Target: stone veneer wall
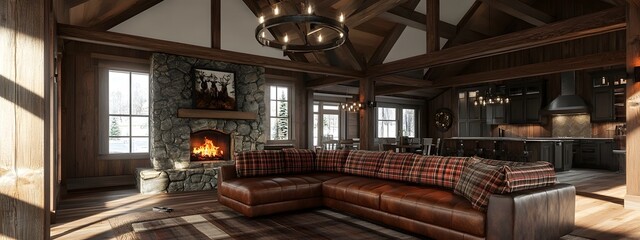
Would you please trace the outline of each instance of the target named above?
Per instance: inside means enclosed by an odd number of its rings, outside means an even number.
[[[265,87],[264,68],[255,66],[241,65],[154,52],[151,63],[152,70],[151,79],[151,115],[151,160],[155,169],[181,169],[197,167],[201,167],[201,164],[190,164],[190,133],[207,129],[213,129],[232,134],[231,139],[234,143],[232,151],[262,150],[266,140],[264,120],[265,116],[265,110],[264,93]],[[182,108],[192,108],[192,68],[199,68],[235,72],[235,91],[237,106],[237,111],[252,112],[258,113],[258,120],[193,119],[177,117],[177,109]]]

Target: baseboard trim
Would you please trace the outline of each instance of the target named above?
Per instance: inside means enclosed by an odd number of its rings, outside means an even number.
[[[135,179],[134,175],[120,175],[116,176],[95,177],[83,178],[75,178],[66,180],[66,190],[74,190],[89,189],[107,187],[124,186],[131,185],[135,185]]]

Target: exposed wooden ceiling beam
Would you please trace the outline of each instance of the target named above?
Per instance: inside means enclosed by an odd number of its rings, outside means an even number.
[[[353,78],[337,77],[332,77],[334,76],[330,77],[325,77],[317,79],[313,79],[306,82],[306,85],[307,89],[315,89],[325,87],[329,85],[336,85],[338,84],[351,82],[357,80]]]
[[[220,49],[221,47],[221,0],[211,0],[211,47],[213,48]]]
[[[107,45],[118,46],[148,51],[161,52],[199,58],[230,62],[231,63],[261,66],[269,68],[279,69],[336,76],[351,77],[365,77],[363,72],[344,69],[316,64],[297,62],[255,55],[197,46],[174,42],[130,35],[118,33],[98,31],[87,28],[67,25],[62,24],[58,24],[58,35],[60,38],[85,42],[89,42]]]
[[[402,86],[396,85],[394,86],[376,86],[374,89],[374,93],[376,96],[383,95],[390,95],[413,90],[417,89],[414,87]]]
[[[518,0],[479,0],[487,4],[491,7],[497,9],[514,17],[522,20],[535,26],[542,26],[554,21],[554,17],[551,16]]]
[[[628,3],[637,7],[640,7],[640,0],[627,0]],[[624,6],[623,0],[610,0],[614,2],[619,6]]]
[[[412,78],[403,76],[395,75],[388,75],[384,76],[381,76],[374,79],[376,82],[380,82],[389,84],[405,86],[413,87],[414,91],[416,87],[425,87],[433,85],[433,82],[431,81],[426,80],[418,78]]]
[[[135,4],[118,14],[104,20],[96,23],[89,27],[91,27],[97,30],[101,30],[105,31],[112,28],[136,15],[137,15],[150,8],[163,1],[164,0],[138,0]]]
[[[381,14],[380,18],[396,23],[401,24],[415,28],[421,30],[426,31],[427,28],[426,23],[426,15],[408,8],[403,7],[399,6]],[[447,39],[451,39],[455,37],[460,32],[456,26],[440,20],[438,25],[440,37]],[[465,31],[463,36],[472,40],[486,38],[484,34],[469,30]]]
[[[625,0],[600,0],[603,2],[610,4],[614,6],[623,6],[627,3],[626,2]],[[635,1],[637,0],[629,0],[629,2]]]
[[[615,8],[574,18],[558,22],[552,23],[542,27],[538,27],[499,36],[449,48],[443,49],[439,51],[408,58],[380,65],[370,69],[369,76],[376,76],[385,75],[436,66],[444,65],[497,55],[520,50],[591,36],[624,29],[626,25],[624,8]]]
[[[400,5],[408,0],[386,0],[384,1],[375,1],[375,3],[371,4],[365,8],[360,10],[354,14],[345,19],[345,24],[350,28],[354,28],[361,24],[374,18],[383,13]]]
[[[440,43],[439,25],[440,18],[439,11],[440,13],[439,4],[440,6],[439,0],[427,0],[426,9],[427,15],[427,19],[425,23],[427,27],[426,34],[426,40],[427,38],[426,45],[426,53],[438,51],[440,48]]]
[[[625,64],[625,51],[616,51],[614,52],[609,52],[556,60],[519,66],[491,71],[477,73],[458,76],[446,79],[442,79],[436,80],[432,87],[436,88],[451,87],[467,85],[487,83],[512,79],[550,74],[568,71],[588,69],[612,66]]]
[[[390,33],[385,35],[383,40],[369,60],[368,65],[375,65],[382,64],[397,41],[406,27],[406,25],[400,24],[396,24]],[[408,8],[413,9],[419,4],[420,0],[412,0],[402,5]]]
[[[66,0],[69,8],[73,8],[74,7],[85,3],[91,0]]]

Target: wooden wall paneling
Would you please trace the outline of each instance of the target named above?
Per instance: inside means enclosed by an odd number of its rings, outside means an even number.
[[[457,91],[453,88],[452,88],[445,91],[438,96],[428,102],[428,107],[425,121],[427,128],[427,137],[431,137],[435,139],[440,138],[448,138],[453,137],[458,135],[457,130],[458,113],[457,106]],[[435,125],[434,118],[436,111],[441,108],[446,108],[450,109],[453,113],[454,117],[454,121],[451,128],[447,132],[442,132],[436,129]]]
[[[76,176],[81,177],[96,176],[95,168],[90,167],[92,162],[96,160],[98,145],[98,101],[97,65],[90,57],[90,53],[82,53],[77,55],[76,68],[76,81],[75,88],[76,96],[75,100],[76,118],[75,132],[76,136],[75,148],[76,152]]]
[[[626,180],[627,192],[624,203],[625,208],[634,209],[640,209],[640,148],[638,147],[640,144],[640,111],[638,110],[640,102],[640,76],[633,71],[640,66],[640,36],[640,7],[636,4],[627,4],[627,16],[628,22],[626,32],[626,45],[627,50],[626,63],[626,67],[627,73],[634,77],[627,82],[627,99],[626,114],[627,130],[626,143],[628,147],[626,147]]]
[[[61,107],[61,122],[62,126],[61,131],[61,135],[62,141],[60,142],[61,146],[62,183],[63,187],[65,183],[64,180],[66,179],[75,177],[76,154],[75,147],[76,138],[75,133],[75,124],[76,120],[75,115],[75,97],[76,93],[75,88],[75,78],[76,73],[75,69],[76,61],[76,55],[68,52],[65,52],[63,57],[61,87],[61,99],[60,103]],[[72,45],[75,43],[70,43],[68,44]]]
[[[47,30],[51,6],[49,1],[11,1],[0,2],[0,45],[2,49],[0,53],[0,105],[1,134],[0,147],[0,205],[0,236],[12,239],[45,239],[49,237],[49,170],[49,133],[46,109],[49,103],[48,87],[50,58]]]
[[[16,183],[16,153],[15,149],[16,145],[16,119],[15,115],[16,109],[15,103],[16,99],[16,71],[15,67],[16,51],[15,39],[16,35],[16,20],[15,15],[16,1],[2,1],[0,7],[0,16],[10,16],[0,18],[0,50],[0,61],[4,62],[0,66],[0,122],[2,122],[0,143],[0,178],[7,180],[0,181],[0,210],[2,213],[0,224],[0,233],[5,236],[17,238],[16,225],[7,223],[17,220],[17,213],[14,209],[19,205],[17,198],[12,197],[17,195],[18,191]]]

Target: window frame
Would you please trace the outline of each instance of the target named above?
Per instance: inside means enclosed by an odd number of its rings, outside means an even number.
[[[287,83],[273,82],[275,83],[267,83],[265,93],[265,100],[266,120],[265,124],[267,131],[266,129],[267,144],[271,143],[276,144],[293,143],[294,139],[293,136],[295,135],[294,118],[292,109],[295,108],[294,102],[295,104],[294,93],[295,89],[293,84]],[[272,120],[271,111],[271,87],[280,87],[287,88],[287,94],[288,128],[288,134],[287,139],[278,140],[272,139],[271,132],[271,118]]]
[[[414,110],[414,116],[415,136],[411,138],[422,138],[420,130],[421,129],[420,122],[421,110],[420,106],[412,105],[399,104],[379,103],[376,108],[375,117],[375,129],[374,127],[375,135],[376,139],[398,139],[402,136],[402,132],[404,128],[403,110],[407,109]],[[395,122],[396,122],[396,138],[388,137],[379,137],[378,124],[381,121],[391,121],[389,120],[379,120],[378,116],[380,108],[394,108],[396,112]]]
[[[98,90],[99,94],[98,105],[99,112],[98,127],[98,156],[100,160],[121,160],[130,159],[134,160],[143,159],[147,159],[150,157],[151,145],[151,117],[152,119],[151,79],[150,66],[147,64],[128,62],[122,62],[106,60],[100,60],[98,64]],[[109,114],[109,70],[122,71],[133,73],[144,73],[148,74],[149,78],[148,82],[149,86],[149,115],[140,115],[128,114]],[[149,122],[149,131],[148,135],[149,143],[149,152],[139,153],[109,153],[109,140],[110,116],[141,117],[147,117]],[[132,135],[132,131],[130,128],[129,138],[137,137]],[[131,88],[128,93],[131,95]],[[131,96],[129,100],[131,102]]]

